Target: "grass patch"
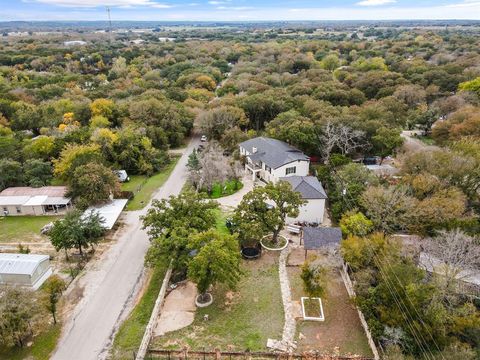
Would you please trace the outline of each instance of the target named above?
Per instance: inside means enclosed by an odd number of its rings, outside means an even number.
[[[8,216],[6,217],[0,217],[0,243],[5,242],[32,242],[41,239],[40,231],[43,226],[52,221],[60,219],[60,216]]]
[[[121,183],[121,190],[124,191],[130,191],[136,193],[141,190],[141,189],[144,184],[148,179],[149,178],[145,175],[133,175],[128,177],[130,177],[130,181],[126,182]]]
[[[243,184],[241,181],[237,180],[231,180],[221,184],[215,184],[213,185],[211,194],[207,196],[211,199],[215,199],[231,195],[243,188]]]
[[[211,350],[217,348],[225,350],[229,349],[241,351],[248,349],[255,351],[266,350],[266,343],[268,338],[281,338],[284,320],[284,315],[278,275],[278,254],[265,254],[261,259],[254,261],[242,261],[243,276],[235,292],[229,292],[220,285],[213,290],[214,303],[208,307],[197,309],[193,324],[183,329],[166,334],[153,340],[151,347],[180,349],[187,345],[192,349],[204,349]],[[204,315],[209,314],[209,320],[204,322]]]
[[[36,337],[31,347],[17,348],[0,348],[0,359],[18,360],[23,359],[48,360],[56,345],[61,332],[61,325],[57,324],[58,325],[51,325],[47,330]]]
[[[216,224],[215,226],[218,231],[219,232],[223,234],[230,235],[230,231],[227,227],[226,224],[226,220],[229,216],[223,212],[219,209],[213,210],[216,217]]]
[[[435,140],[430,136],[418,136],[417,139],[418,139],[427,145],[428,145],[432,146],[436,144]]]
[[[167,266],[158,266],[153,271],[146,290],[142,297],[129,316],[120,327],[115,337],[112,349],[113,359],[131,359],[132,357],[133,351],[137,351],[141,343],[146,326],[149,320],[156,300],[161,287],[162,282],[166,272]]]
[[[172,157],[171,162],[160,172],[148,178],[143,176],[132,176],[129,183],[122,184],[122,190],[129,191],[133,191],[135,195],[133,199],[129,201],[126,207],[126,210],[139,210],[143,208],[147,205],[155,191],[164,184],[177,164],[179,157]]]

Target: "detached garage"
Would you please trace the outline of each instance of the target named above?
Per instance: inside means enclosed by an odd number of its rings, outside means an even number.
[[[21,286],[31,288],[35,290],[39,288],[48,278],[52,273],[49,257],[48,255],[20,254],[0,253],[0,285]]]
[[[298,216],[294,219],[288,218],[287,221],[292,222],[297,221],[302,222],[322,224],[324,217],[325,207],[325,203],[328,198],[321,184],[315,176],[292,176],[280,178],[280,180],[289,182],[293,190],[300,193],[303,199],[306,200],[306,204],[300,207]]]

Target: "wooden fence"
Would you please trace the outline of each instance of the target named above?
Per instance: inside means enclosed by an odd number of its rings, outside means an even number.
[[[218,360],[222,359],[227,360],[269,360],[273,359],[278,360],[372,360],[372,358],[356,356],[342,356],[328,355],[317,352],[308,352],[299,354],[295,354],[267,352],[251,352],[247,351],[241,352],[224,352],[219,350],[213,351],[189,351],[185,349],[181,350],[159,349],[149,349],[146,359],[148,360],[152,359],[177,360]]]
[[[380,359],[379,353],[370,331],[367,323],[363,314],[357,306],[357,312],[358,312],[361,323],[367,337],[368,342],[371,349],[374,355],[374,359],[376,360]],[[352,281],[348,273],[348,267],[346,263],[342,263],[341,275],[348,293],[351,298],[356,297]]]

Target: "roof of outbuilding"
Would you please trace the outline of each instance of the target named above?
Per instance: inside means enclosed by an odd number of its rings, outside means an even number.
[[[260,160],[271,168],[275,169],[286,164],[299,160],[308,161],[309,157],[299,150],[282,141],[275,139],[263,137],[257,137],[241,143],[240,146],[250,153],[252,161]],[[257,148],[254,154],[253,148]]]
[[[32,275],[38,266],[44,261],[49,259],[49,255],[23,254],[0,253],[0,274],[11,274]]]
[[[102,227],[108,230],[112,229],[119,217],[125,206],[128,201],[127,199],[115,199],[108,203],[90,207],[84,212],[83,216],[88,216],[92,211],[99,214],[99,216],[105,221],[102,223]]]
[[[328,197],[325,192],[321,184],[316,177],[312,176],[291,176],[279,178],[280,180],[289,182],[294,190],[300,193],[303,199],[327,199]]]
[[[325,247],[338,246],[342,238],[342,233],[340,228],[324,227],[303,227],[303,236],[304,246],[305,250],[316,250]]]

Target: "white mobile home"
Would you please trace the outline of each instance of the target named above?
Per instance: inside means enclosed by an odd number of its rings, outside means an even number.
[[[39,288],[48,278],[52,273],[48,255],[20,254],[0,253],[0,285],[21,286],[31,288],[35,290]]]
[[[0,192],[0,205],[1,215],[5,216],[40,215],[50,215],[63,214],[72,207],[71,199],[65,196],[67,189],[65,186],[46,186],[41,188],[23,187],[11,187]]]

